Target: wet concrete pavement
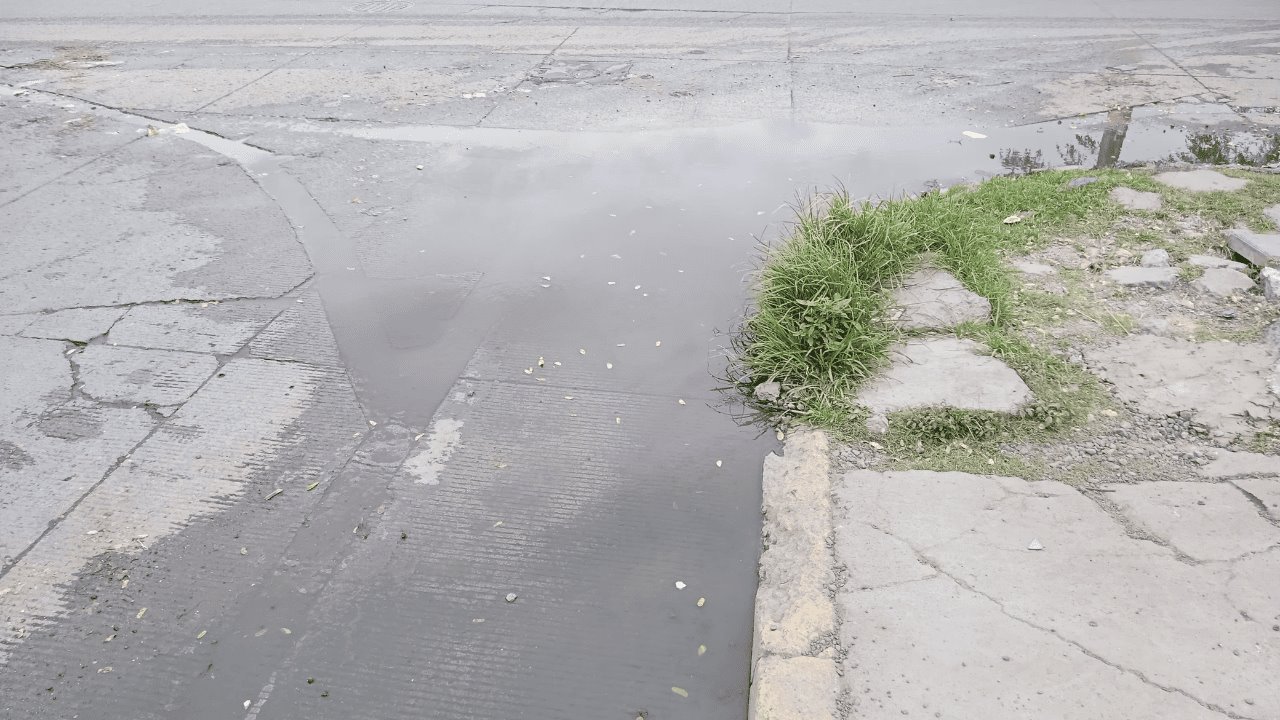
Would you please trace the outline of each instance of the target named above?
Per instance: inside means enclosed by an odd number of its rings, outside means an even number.
[[[3,359],[0,618],[0,709],[10,717],[742,717],[745,709],[759,523],[759,463],[774,441],[733,423],[733,406],[715,392],[728,331],[744,307],[757,239],[773,238],[798,192],[839,181],[857,195],[894,194],[1043,164],[1096,163],[1099,156],[1141,161],[1236,140],[1266,156],[1277,119],[1276,11],[1264,2],[1206,10],[1194,4],[1056,8],[1051,14],[996,2],[966,8],[903,5],[898,13],[754,3],[688,8],[581,9],[380,3],[221,5],[209,16],[179,6],[69,3],[5,9],[0,41],[5,177],[0,180],[0,355]]]

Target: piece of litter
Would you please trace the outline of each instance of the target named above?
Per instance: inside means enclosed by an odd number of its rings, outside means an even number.
[[[495,528],[502,526],[505,522],[500,520],[500,521],[495,522],[492,527]]]
[[[581,355],[585,355],[586,354],[586,350],[584,348],[580,348],[579,350],[579,354]]]
[[[511,603],[515,602],[519,596],[515,593],[508,593],[505,597],[506,602]]]
[[[202,630],[197,634],[196,638],[197,640],[201,639],[206,636],[207,632],[207,630]]]
[[[683,589],[688,586],[682,581],[675,581],[674,585],[676,589]]]
[[[715,463],[717,467],[722,467],[722,462],[721,460],[717,460],[716,463]]]
[[[254,637],[261,637],[267,633],[267,628],[263,627],[254,633]]]
[[[561,367],[562,365],[563,364],[559,361],[556,361],[552,364],[557,367]]]
[[[606,369],[611,369],[613,368],[613,364],[609,362],[607,362],[606,365]]]
[[[280,628],[281,633],[282,633],[286,635],[291,635],[292,633],[291,629],[286,627],[282,627],[283,628]]]
[[[172,128],[172,132],[176,134],[184,134],[190,132],[190,128],[184,123],[176,123]]]
[[[705,605],[705,601],[706,601],[705,597],[700,597],[697,602],[697,607],[702,607]]]
[[[311,491],[318,487],[319,483],[318,481],[312,483],[307,486],[307,491]]]
[[[372,420],[369,420],[368,422],[371,427],[373,427],[377,425],[377,422]]]
[[[617,342],[616,347],[625,347],[626,345],[626,343],[618,343]]]
[[[115,634],[111,634],[111,635],[106,636],[103,641],[104,643],[108,643],[112,641],[116,636]]]
[[[679,687],[673,686],[671,689],[673,693],[678,695],[683,698],[688,698],[689,695],[687,690]]]
[[[1019,223],[1023,220],[1022,216],[1018,214],[1014,214],[1007,217],[1002,221],[1005,224],[1014,224]]]
[[[638,284],[636,285],[635,285],[633,289],[636,290],[640,290],[642,286]]]
[[[276,489],[266,497],[265,500],[270,500],[284,492],[283,489]]]
[[[705,645],[699,645],[697,652],[698,656],[702,656],[706,653],[707,649]]]
[[[963,136],[973,139],[984,139],[988,136],[974,131],[967,130],[962,132]]]
[[[417,171],[418,170],[423,170],[424,168],[424,166],[420,164],[416,166]]]
[[[549,282],[553,279],[549,276],[542,276],[541,279],[545,281]]]
[[[572,400],[575,398],[572,396],[567,395],[563,397],[566,400]]]
[[[247,555],[247,551],[248,552],[246,547],[241,547],[239,553],[241,555]]]
[[[121,586],[122,590],[123,589],[127,588],[129,583],[129,580],[130,579],[126,578],[122,581]]]
[[[531,375],[533,374],[533,369],[534,368],[530,367],[523,370],[524,374]]]
[[[144,616],[147,611],[146,607],[141,608],[136,615],[136,619],[140,619]]]
[[[678,399],[678,405],[682,405],[682,406],[687,404],[684,399]]]
[[[545,367],[545,361],[544,359],[541,355],[538,359],[537,364],[538,367],[541,368]]]
[[[1044,547],[1038,539],[1034,539],[1028,544],[1027,549],[1029,550],[1036,551],[1043,550]]]
[[[620,417],[615,417],[615,423],[619,425],[621,424],[621,420]]]
[[[784,441],[785,439],[785,434],[782,430],[778,430],[776,433],[776,437],[778,441]]]
[[[657,341],[655,341],[655,347],[660,347],[661,345],[661,341],[659,340]]]
[[[251,700],[245,700],[243,704],[243,708],[247,709],[249,708],[251,704]]]

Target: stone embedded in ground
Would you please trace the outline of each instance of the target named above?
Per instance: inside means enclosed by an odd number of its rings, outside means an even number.
[[[1017,413],[1033,400],[1030,390],[1016,372],[997,359],[982,353],[983,347],[975,342],[951,337],[912,339],[889,350],[892,363],[888,371],[862,389],[854,400],[876,414],[886,414],[902,410],[926,408],[942,408]]]
[[[889,423],[887,417],[882,414],[876,413],[870,415],[865,422],[866,429],[873,434],[882,435],[886,434],[889,429]]]
[[[1163,249],[1152,249],[1143,253],[1140,263],[1142,267],[1155,268],[1161,268],[1168,267],[1170,262],[1170,257],[1167,251]]]
[[[1067,188],[1078,188],[1097,182],[1098,178],[1090,176],[1080,177],[1070,180],[1067,184]]]
[[[1224,268],[1207,268],[1201,277],[1194,281],[1193,285],[1198,289],[1218,297],[1229,297],[1235,294],[1253,289],[1255,285],[1254,281],[1246,275],[1238,271]]]
[[[1207,268],[1223,268],[1244,271],[1248,269],[1248,265],[1231,260],[1215,256],[1203,255],[1193,255],[1188,258],[1188,263],[1195,266]]]
[[[1196,343],[1149,335],[1132,335],[1108,346],[1086,352],[1089,366],[1104,380],[1110,383],[1121,400],[1135,404],[1145,414],[1159,418],[1188,412],[1193,420],[1211,429],[1236,434],[1251,434],[1255,429],[1249,420],[1261,417],[1280,420],[1280,398],[1271,393],[1269,386],[1276,362],[1274,354],[1265,345],[1222,342]],[[1257,428],[1265,428],[1268,420],[1261,420]]]
[[[70,358],[79,366],[79,377],[85,394],[100,401],[174,406],[184,402],[218,370],[218,362],[212,355],[92,344]]]
[[[1043,264],[1025,261],[1016,261],[1011,264],[1015,269],[1024,274],[1038,276],[1057,274],[1057,269],[1050,265]]]
[[[1263,213],[1267,217],[1280,229],[1280,205],[1275,205],[1264,209]]]
[[[1266,267],[1261,270],[1259,277],[1261,283],[1264,296],[1269,300],[1275,302],[1280,302],[1280,270],[1270,267]]]
[[[1175,268],[1159,267],[1140,267],[1127,266],[1109,269],[1105,275],[1114,282],[1129,287],[1148,287],[1164,289],[1171,288],[1177,282],[1178,272]]]
[[[781,384],[775,381],[759,383],[754,389],[754,395],[756,399],[765,402],[776,402],[781,396]]]
[[[1199,169],[1195,170],[1167,172],[1156,174],[1153,179],[1168,186],[1194,192],[1233,191],[1241,190],[1247,186],[1249,181],[1228,176],[1214,170]]]
[[[1262,334],[1263,342],[1268,345],[1280,355],[1280,321],[1273,322],[1264,329]]]
[[[1126,208],[1132,210],[1160,210],[1162,206],[1162,199],[1159,193],[1138,191],[1125,187],[1117,187],[1112,189],[1109,195],[1111,199]]]
[[[1235,487],[1224,483],[1158,481],[1129,485],[1113,485],[1108,495],[1126,517],[1162,538],[1188,556],[1198,561],[1217,561],[1232,560],[1249,553],[1264,550],[1280,539],[1280,531],[1266,519],[1260,516],[1252,502]]]
[[[1233,251],[1243,257],[1256,266],[1280,265],[1280,233],[1256,233],[1244,228],[1234,228],[1226,231],[1228,247]]]
[[[912,273],[905,278],[901,287],[894,292],[891,303],[898,313],[892,322],[899,327],[906,329],[947,329],[965,322],[983,322],[988,319],[991,307],[989,300],[969,290],[952,275],[944,271],[930,268],[925,268]]]

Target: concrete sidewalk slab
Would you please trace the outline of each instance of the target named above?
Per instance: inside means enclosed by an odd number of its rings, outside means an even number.
[[[1280,528],[1262,517],[1233,486],[1170,482],[1156,495],[1134,491],[1117,504],[1109,491],[1091,497],[1064,484],[956,473],[855,471],[835,480],[836,560],[851,578],[837,597],[845,650],[844,677],[856,717],[1021,718],[1273,718],[1280,710],[1280,634],[1275,588],[1280,587]],[[1232,537],[1244,522],[1249,529],[1246,555],[1220,561],[1198,561],[1169,546],[1159,530],[1178,532],[1178,541],[1195,550],[1203,538]],[[1171,496],[1188,497],[1206,491],[1222,505],[1222,512],[1207,513],[1179,529],[1169,520],[1150,530],[1141,526],[1169,512]],[[1226,556],[1247,546],[1233,544]]]

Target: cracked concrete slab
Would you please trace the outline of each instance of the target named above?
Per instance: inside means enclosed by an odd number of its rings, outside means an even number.
[[[850,652],[843,671],[860,716],[896,716],[937,707],[956,717],[1222,717],[1265,718],[1280,712],[1280,690],[1272,679],[1280,669],[1280,634],[1272,629],[1280,615],[1271,599],[1280,553],[1271,549],[1233,562],[1190,563],[1170,549],[1134,535],[1103,506],[1066,484],[956,473],[852,471],[835,481],[836,509],[905,545],[936,577],[918,569],[901,577],[909,582],[862,589],[852,582],[840,594],[843,639]],[[854,568],[862,551],[857,543],[837,543],[837,561]],[[1210,517],[1205,522],[1231,523],[1235,514]],[[1217,527],[1214,532],[1228,538],[1235,526]]]
[[[1015,371],[996,358],[981,353],[982,347],[972,341],[950,337],[911,339],[889,351],[892,364],[887,371],[858,392],[855,402],[880,415],[903,410],[936,407],[1016,413],[1032,401],[1031,391]]]
[[[73,308],[40,315],[22,330],[20,334],[27,337],[85,342],[105,334],[125,313],[126,308],[109,308]]]
[[[1147,210],[1151,211],[1160,210],[1163,205],[1162,197],[1157,193],[1134,190],[1126,187],[1115,187],[1110,192],[1110,198],[1127,209],[1134,210]]]
[[[901,286],[892,293],[889,316],[894,325],[905,329],[920,330],[938,330],[951,328],[965,322],[983,322],[988,319],[991,308],[990,301],[967,288],[950,273],[932,268],[926,268],[913,272],[904,278]]]
[[[110,339],[112,343],[148,348],[201,352],[226,355],[237,352],[281,311],[279,304],[251,301],[242,302],[165,304],[132,307],[112,330]]]
[[[1259,514],[1259,509],[1233,485],[1222,483],[1197,483],[1165,481],[1111,487],[1109,496],[1126,516],[1190,557],[1202,561],[1227,561],[1280,544],[1280,529]]]
[[[1199,473],[1207,478],[1221,479],[1257,475],[1280,475],[1280,457],[1253,452],[1220,450],[1211,462],[1201,468]]]
[[[1280,523],[1280,474],[1271,477],[1259,478],[1242,478],[1232,481],[1232,484],[1247,494],[1250,500],[1256,504],[1257,508],[1274,522]]]
[[[133,403],[167,407],[181,405],[218,369],[217,359],[209,355],[161,350],[153,350],[95,344],[69,357],[79,369],[79,380],[84,393],[94,399],[106,402]]]
[[[1157,416],[1190,413],[1195,420],[1215,430],[1233,434],[1250,433],[1255,429],[1251,422],[1265,423],[1270,418],[1280,419],[1280,398],[1270,391],[1269,384],[1276,362],[1274,354],[1263,345],[1222,342],[1197,343],[1150,335],[1133,335],[1108,346],[1089,351],[1087,357],[1091,369],[1110,385],[1121,400],[1134,404],[1145,413]],[[1231,387],[1232,393],[1222,393],[1223,387]]]

